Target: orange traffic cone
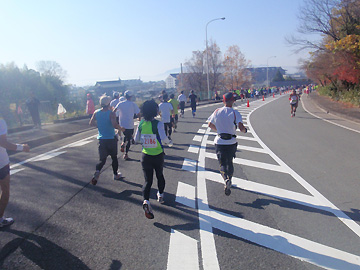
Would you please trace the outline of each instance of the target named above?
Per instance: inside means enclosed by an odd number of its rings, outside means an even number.
[[[247,107],[250,107],[249,102],[249,100],[247,100]]]
[[[265,101],[264,96],[263,94],[263,101]]]
[[[273,93],[273,98],[275,98],[275,93]],[[281,92],[280,93],[281,95]]]

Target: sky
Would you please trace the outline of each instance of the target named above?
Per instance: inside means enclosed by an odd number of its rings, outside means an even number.
[[[207,28],[208,38],[216,42],[224,54],[231,45],[238,45],[241,51],[253,66],[279,66],[294,72],[299,64],[299,59],[304,59],[309,56],[308,52],[294,53],[295,48],[286,44],[285,37],[296,33],[299,23],[297,16],[304,0],[184,0],[180,1],[164,0],[138,0],[134,1],[116,0],[63,0],[59,1],[39,0],[0,0],[0,65],[14,62],[20,69],[26,64],[28,68],[36,69],[37,61],[56,61],[67,73],[65,83],[80,86],[93,85],[98,81],[124,79],[140,79],[146,81],[164,80],[172,71],[191,58],[193,51],[204,50],[206,45],[206,24],[213,19],[225,17],[225,20],[217,20],[210,23]]]

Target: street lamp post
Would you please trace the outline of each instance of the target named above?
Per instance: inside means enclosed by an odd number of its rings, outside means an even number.
[[[269,87],[269,83],[268,72],[268,62],[270,58],[276,58],[276,56],[271,56],[267,58],[267,89]]]
[[[207,81],[208,95],[208,99],[211,99],[210,87],[209,82],[209,66],[208,49],[208,45],[207,34],[207,30],[208,24],[209,24],[214,21],[219,20],[225,20],[225,17],[221,17],[223,18],[217,18],[209,21],[206,25],[206,54],[207,62],[206,60],[207,64]]]

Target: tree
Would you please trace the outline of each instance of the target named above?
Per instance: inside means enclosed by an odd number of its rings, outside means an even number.
[[[213,94],[215,90],[220,90],[222,87],[221,81],[223,60],[220,49],[216,43],[215,41],[210,40],[210,44],[208,47],[208,51],[205,50],[205,53],[208,53],[208,57],[207,57],[209,61],[208,65],[209,69],[209,86],[211,94],[212,92]]]
[[[278,69],[273,79],[273,82],[284,81],[285,81],[285,80],[279,69]]]
[[[37,68],[42,75],[44,75],[52,77],[57,77],[62,80],[66,77],[66,72],[57,62],[53,61],[40,61],[36,63]]]
[[[249,86],[251,79],[251,74],[248,69],[249,64],[250,66],[250,61],[246,60],[245,56],[242,53],[237,45],[229,46],[224,56],[224,64],[223,62],[224,70],[223,77],[224,87],[228,90],[233,90],[238,89]]]

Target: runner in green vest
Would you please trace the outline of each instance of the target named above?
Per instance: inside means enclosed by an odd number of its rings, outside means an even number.
[[[154,119],[158,113],[158,106],[154,100],[147,100],[142,106],[142,114],[144,118],[139,124],[135,137],[135,142],[140,142],[142,145],[142,160],[141,162],[145,180],[142,190],[144,199],[143,204],[143,208],[145,212],[145,216],[149,219],[153,219],[154,215],[149,201],[151,188],[153,181],[153,177],[154,169],[158,182],[158,193],[157,191],[158,202],[164,203],[164,197],[165,179],[163,174],[164,154],[162,143],[170,143],[170,141],[166,135],[164,129],[164,124],[160,121]]]

